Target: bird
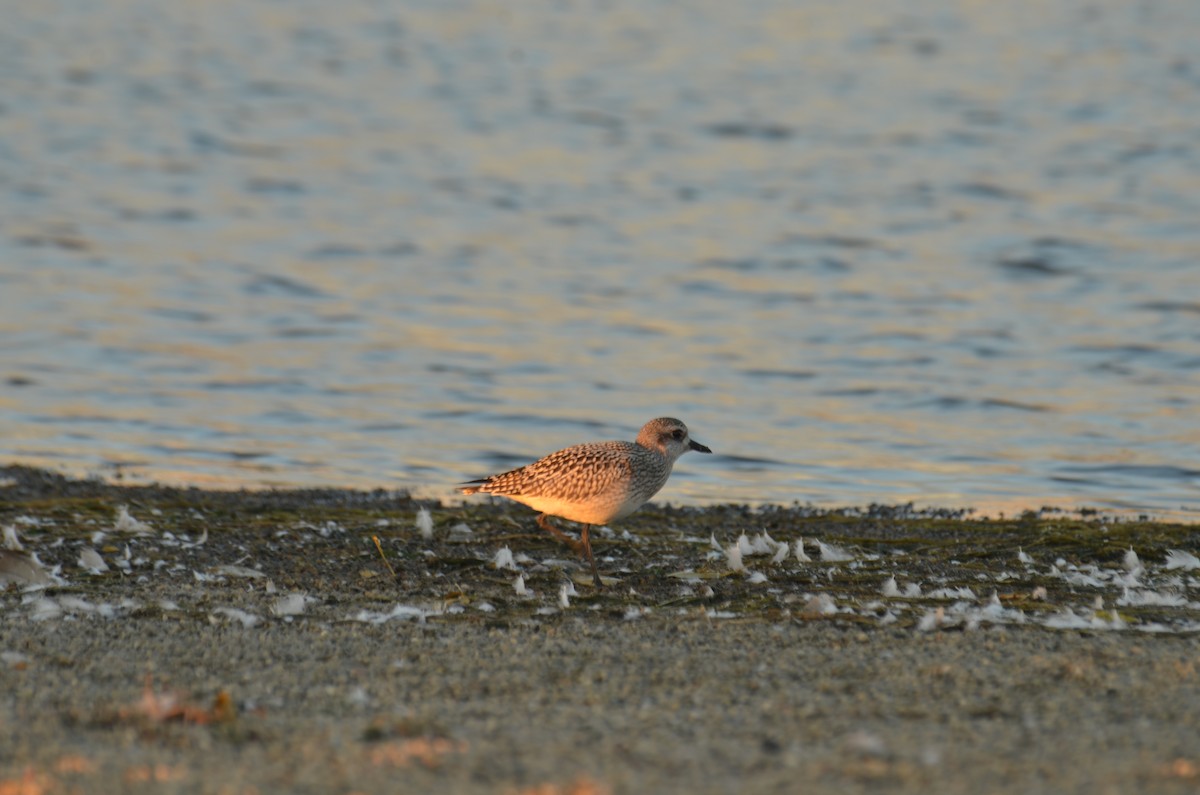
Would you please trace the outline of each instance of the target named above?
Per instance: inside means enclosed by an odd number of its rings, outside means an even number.
[[[630,515],[657,493],[666,483],[678,458],[688,451],[712,453],[710,448],[690,438],[687,426],[680,419],[661,417],[647,422],[640,430],[635,441],[605,441],[580,444],[565,448],[517,469],[461,484],[458,491],[467,495],[482,493],[506,497],[538,511],[537,524],[586,559],[590,564],[595,587],[603,587],[590,544],[589,533],[591,526],[604,525]],[[581,524],[580,537],[577,541],[549,522],[549,517],[557,517]]]

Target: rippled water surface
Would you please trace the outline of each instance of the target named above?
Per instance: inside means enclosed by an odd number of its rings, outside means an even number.
[[[1188,2],[921,3],[62,2],[10,7],[0,43],[0,459],[69,471],[198,484],[380,486],[445,497],[454,484],[586,439],[630,438],[649,417],[679,415],[717,455],[684,457],[660,498],[680,502],[900,502],[1009,511],[1049,504],[1200,518],[1200,4]]]

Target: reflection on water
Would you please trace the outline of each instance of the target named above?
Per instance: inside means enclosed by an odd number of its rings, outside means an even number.
[[[0,180],[0,431],[3,459],[85,472],[204,484],[385,486],[445,497],[453,484],[585,439],[629,437],[651,416],[679,415],[718,455],[682,462],[663,499],[840,504],[901,501],[1013,511],[1052,503],[1200,517],[1200,388],[1200,146],[1200,84],[1193,50],[1200,5],[1056,1],[1029,18],[1005,4],[929,4],[918,10],[762,1],[745,6],[617,2],[601,8],[486,4],[181,3],[63,3],[56,17],[14,8],[0,34]]]

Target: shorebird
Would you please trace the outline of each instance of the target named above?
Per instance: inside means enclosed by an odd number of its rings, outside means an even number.
[[[665,485],[678,458],[690,450],[711,454],[711,449],[691,439],[686,425],[678,419],[664,417],[651,420],[642,427],[635,442],[608,441],[579,444],[557,451],[521,468],[463,484],[460,488],[462,494],[484,493],[503,496],[526,505],[539,512],[537,524],[587,559],[590,564],[595,586],[603,586],[589,541],[590,526],[604,525],[627,516],[639,508]],[[580,539],[576,541],[547,520],[551,515],[581,524]]]

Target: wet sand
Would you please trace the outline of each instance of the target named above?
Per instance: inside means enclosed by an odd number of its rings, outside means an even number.
[[[0,595],[0,792],[142,791],[171,792],[910,792],[1193,792],[1200,783],[1200,643],[1190,627],[1195,603],[1118,607],[1115,586],[1068,583],[1042,564],[1001,576],[1016,553],[1083,568],[1090,557],[1100,574],[1123,571],[1125,542],[1140,537],[1143,584],[1195,594],[1195,570],[1157,571],[1165,549],[1196,550],[1193,528],[1173,525],[1116,526],[1055,516],[990,523],[889,508],[838,515],[797,508],[776,510],[647,508],[596,544],[603,572],[618,582],[596,593],[581,566],[532,528],[529,513],[504,506],[431,507],[432,539],[423,539],[413,520],[418,507],[401,494],[328,491],[240,493],[117,487],[61,479],[31,470],[0,469],[0,518],[55,582],[37,591],[12,582]],[[748,555],[749,571],[733,573],[701,538],[735,539],[739,529],[804,540],[811,552],[847,552],[845,560],[770,562],[765,555]],[[960,588],[989,576],[1006,613],[967,613],[932,587]],[[1055,630],[1038,615],[1059,615],[1099,596],[1122,622]],[[901,583],[922,582],[921,598],[882,597],[879,588],[889,570]],[[513,588],[517,572],[493,567],[496,550],[513,551],[528,593]],[[79,563],[84,549],[94,549],[110,570],[92,575]],[[564,608],[559,592],[577,574],[580,581]]]

